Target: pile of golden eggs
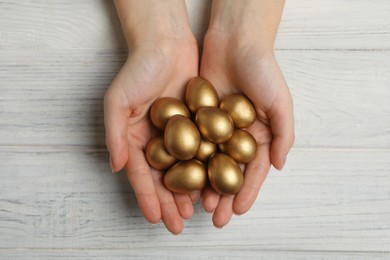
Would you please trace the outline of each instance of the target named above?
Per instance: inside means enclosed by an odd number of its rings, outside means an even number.
[[[178,99],[170,97],[159,98],[153,104],[150,110],[150,117],[154,126],[164,132],[161,136],[153,138],[148,144],[145,152],[147,161],[154,169],[164,171],[164,184],[170,191],[178,193],[189,193],[203,189],[207,183],[218,193],[224,195],[237,193],[243,185],[244,176],[239,164],[246,164],[253,160],[256,153],[256,142],[253,136],[245,130],[255,121],[256,115],[253,105],[245,96],[238,94],[227,96],[221,102],[213,85],[208,81],[200,77],[195,77],[189,81],[186,89],[185,104]]]

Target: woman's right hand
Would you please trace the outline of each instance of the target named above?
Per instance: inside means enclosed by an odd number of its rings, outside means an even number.
[[[106,142],[110,155],[110,162],[113,172],[118,172],[124,167],[127,173],[128,179],[134,190],[140,208],[146,219],[153,224],[162,220],[169,231],[175,234],[182,232],[184,224],[183,220],[191,217],[194,211],[191,201],[199,198],[199,193],[191,200],[190,196],[174,194],[165,187],[162,180],[162,172],[149,167],[144,154],[146,145],[153,136],[161,134],[152,126],[149,115],[149,110],[153,102],[160,97],[175,97],[183,100],[186,85],[190,78],[198,75],[198,47],[195,39],[189,27],[184,3],[175,1],[159,1],[153,0],[143,1],[117,0],[116,4],[129,46],[129,57],[107,91],[104,102],[104,117],[106,132]],[[137,16],[142,16],[145,20],[141,23]],[[182,22],[177,21],[182,15]],[[174,21],[171,15],[175,12]],[[159,17],[158,12],[163,12]]]

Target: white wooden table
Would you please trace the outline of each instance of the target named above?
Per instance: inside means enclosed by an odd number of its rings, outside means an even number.
[[[103,107],[102,100],[105,91],[126,58],[126,48],[114,6],[109,0],[10,1],[0,0],[0,259],[135,259],[207,259],[313,259],[317,258],[390,259],[390,0],[291,0],[287,2],[277,41],[277,55],[294,97],[296,120],[296,142],[283,173],[272,170],[252,210],[243,216],[233,218],[230,224],[221,230],[212,227],[211,218],[197,203],[195,216],[187,222],[182,236],[172,236],[162,224],[150,225],[143,219],[125,175],[112,175],[109,170],[107,152],[104,145]],[[200,42],[207,25],[209,1],[187,1],[193,27]]]

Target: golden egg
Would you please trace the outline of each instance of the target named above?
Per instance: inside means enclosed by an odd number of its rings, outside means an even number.
[[[243,174],[238,164],[230,157],[222,153],[216,153],[210,158],[208,166],[208,176],[210,184],[215,191],[222,195],[226,195],[233,194],[237,193],[241,188],[243,184]]]
[[[212,155],[216,152],[216,148],[217,148],[215,144],[203,139],[202,138],[201,143],[199,149],[195,157],[199,160],[203,162],[207,162],[211,155]]]
[[[164,130],[165,127],[169,119],[174,115],[182,115],[186,117],[190,117],[190,113],[188,109],[185,104],[178,99],[171,97],[164,97],[156,100],[152,105],[150,112],[150,117],[153,124],[159,129]]]
[[[164,140],[162,137],[156,137],[151,140],[146,147],[146,152],[145,150],[146,158],[150,166],[157,170],[163,170],[169,167],[174,164],[177,160],[176,158],[169,154],[165,147]]]
[[[216,107],[202,107],[197,111],[195,120],[199,130],[201,134],[205,139],[209,141],[217,144],[225,142],[230,138],[233,132],[234,128],[233,122],[229,115],[224,111]]]
[[[217,107],[219,102],[218,95],[213,85],[207,80],[203,78],[199,77],[193,77],[189,82],[187,86],[186,93],[186,103],[189,109],[194,113],[201,107]]]
[[[180,160],[186,160],[190,159],[194,157],[198,151],[200,144],[201,139],[200,134],[194,123],[189,119],[182,115],[175,115],[169,119],[165,129],[164,136],[164,142],[167,149],[169,153],[175,157]]]
[[[256,117],[256,112],[250,100],[246,97],[238,94],[234,94],[227,97],[220,103],[219,107],[230,115],[234,123],[235,127],[239,128],[243,128],[248,127],[255,121]]]
[[[171,167],[164,176],[164,183],[167,188],[173,192],[180,193],[190,193],[194,191],[201,190],[203,189],[206,183],[207,177],[206,171],[204,165],[200,161],[193,159],[185,161],[180,161]]]
[[[255,138],[248,132],[240,129],[236,129],[233,133],[232,137],[226,142],[219,145],[220,150],[224,153],[228,155],[238,162],[243,163],[248,163],[253,160],[256,154],[257,146]]]

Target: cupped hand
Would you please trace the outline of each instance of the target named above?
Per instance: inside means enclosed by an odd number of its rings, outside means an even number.
[[[183,230],[184,220],[190,218],[194,211],[191,199],[196,199],[186,195],[174,194],[165,188],[162,179],[162,172],[152,169],[148,164],[145,158],[144,151],[147,144],[152,137],[159,134],[151,124],[149,116],[149,109],[156,98],[167,96],[183,99],[186,84],[190,79],[198,74],[198,48],[195,39],[165,39],[161,41],[146,43],[130,52],[128,59],[110,86],[105,96],[104,103],[104,118],[106,130],[106,142],[110,155],[110,163],[113,172],[119,172],[124,166],[141,210],[148,221],[152,223],[156,223],[162,220],[169,231],[177,235]]]
[[[243,214],[251,208],[268,173],[272,164],[278,171],[283,168],[288,153],[294,142],[294,126],[292,98],[282,73],[272,51],[262,47],[262,44],[251,39],[246,39],[247,35],[231,35],[216,31],[209,31],[206,35],[204,43],[200,71],[200,75],[210,81],[216,88],[221,99],[232,93],[243,93],[251,100],[255,107],[257,114],[257,119],[254,124],[247,129],[255,138],[257,142],[257,154],[253,161],[246,165],[244,169],[244,183],[242,189],[235,196],[221,196],[209,187],[202,192],[203,206],[207,212],[213,212],[213,222],[215,226],[222,227],[229,222],[233,214]]]

